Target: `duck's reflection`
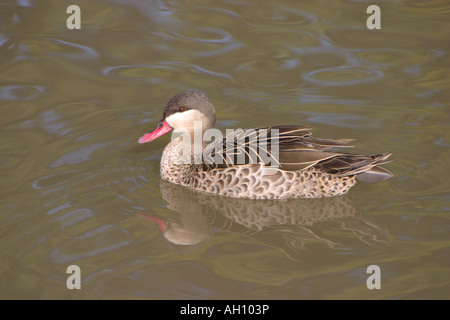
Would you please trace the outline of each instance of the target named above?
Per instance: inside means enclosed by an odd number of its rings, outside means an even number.
[[[336,236],[327,236],[327,233],[352,232],[362,241],[370,245],[378,241],[384,241],[387,234],[386,230],[377,226],[367,218],[356,214],[357,210],[353,202],[346,196],[316,199],[262,200],[239,199],[226,197],[195,191],[161,180],[160,189],[163,197],[168,203],[167,207],[179,214],[166,220],[147,214],[145,218],[158,224],[165,238],[171,243],[182,247],[193,246],[206,242],[213,237],[216,230],[242,234],[253,238],[267,245],[279,248],[285,252],[288,257],[294,260],[299,259],[301,250],[306,244],[321,243],[333,248],[342,248],[346,246],[338,241]]]

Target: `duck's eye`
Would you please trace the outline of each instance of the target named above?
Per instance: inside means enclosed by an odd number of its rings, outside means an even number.
[[[179,112],[183,112],[186,111],[186,107],[182,106],[179,106],[178,110]]]

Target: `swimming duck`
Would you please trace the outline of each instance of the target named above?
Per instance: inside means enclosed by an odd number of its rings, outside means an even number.
[[[197,91],[188,90],[180,93],[171,98],[164,109],[162,119],[155,129],[139,138],[138,143],[146,143],[170,132],[179,134],[164,149],[160,164],[161,179],[192,189],[237,198],[264,199],[315,198],[344,195],[358,181],[373,183],[380,182],[392,176],[389,171],[379,166],[389,161],[389,153],[377,154],[369,156],[337,152],[329,149],[351,146],[347,145],[354,139],[340,139],[336,140],[313,138],[309,132],[310,128],[297,125],[283,125],[247,130],[237,130],[220,137],[209,133],[214,129],[216,120],[215,109],[204,94]],[[214,135],[215,141],[207,142]]]

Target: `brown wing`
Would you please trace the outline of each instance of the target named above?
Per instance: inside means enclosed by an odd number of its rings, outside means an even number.
[[[294,125],[285,125],[253,129],[239,130],[227,135],[221,140],[216,140],[205,148],[204,157],[205,161],[204,170],[209,170],[215,168],[225,168],[238,165],[244,165],[260,163],[267,165],[278,165],[282,170],[291,171],[300,170],[314,166],[327,173],[345,176],[371,171],[376,165],[386,163],[390,154],[369,156],[349,154],[329,151],[333,148],[353,147],[347,143],[354,141],[353,139],[341,139],[337,140],[313,138],[309,132],[310,128]],[[373,169],[373,174],[368,173],[365,180],[384,180],[392,175],[387,170],[380,168],[380,170]]]

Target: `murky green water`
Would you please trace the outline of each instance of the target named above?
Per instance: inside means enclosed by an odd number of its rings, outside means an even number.
[[[366,24],[368,2],[336,1],[52,1],[17,0],[0,3],[0,298],[5,299],[392,299],[448,299],[450,290],[449,262],[450,234],[449,223],[450,93],[450,3],[443,1],[376,1],[381,9],[381,30],[368,30]],[[312,125],[316,138],[357,138],[355,153],[392,152],[395,161],[385,166],[396,176],[377,185],[359,184],[342,198],[272,202],[229,199],[195,193],[159,181],[159,159],[169,136],[146,145],[137,145],[137,138],[157,124],[167,99],[186,88],[204,91],[216,107],[219,129],[288,124]],[[81,30],[66,29],[66,8],[72,3],[81,7]],[[68,265],[78,265],[81,270],[81,290],[69,290],[66,285]],[[366,268],[377,264],[381,271],[381,289],[368,290]]]

